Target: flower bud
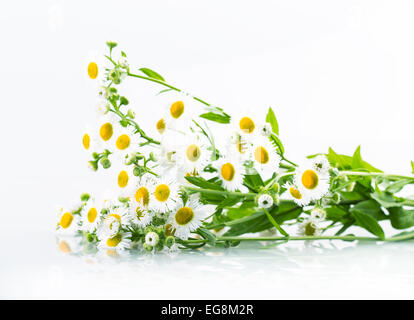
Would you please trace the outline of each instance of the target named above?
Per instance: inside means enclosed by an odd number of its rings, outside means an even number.
[[[136,118],[135,117],[135,113],[132,109],[128,109],[126,116],[132,119]]]
[[[128,99],[126,97],[122,96],[120,98],[120,104],[123,105],[128,105],[129,103]]]
[[[107,157],[103,157],[102,159],[101,157],[100,163],[104,169],[107,169],[111,167],[111,163],[109,159]]]
[[[111,50],[117,46],[118,45],[117,42],[111,41],[107,41],[106,43],[107,45],[110,49]]]
[[[88,167],[93,171],[97,171],[98,169],[97,162],[95,161],[89,161],[88,163]]]
[[[123,56],[118,60],[118,62],[119,66],[124,69],[128,69],[129,67],[129,63],[127,58]]]
[[[157,158],[155,154],[153,153],[155,152],[150,152],[149,157],[150,160],[154,162],[158,161],[157,160]]]
[[[274,193],[279,193],[280,189],[280,187],[279,183],[275,182],[272,186],[271,189],[272,187],[272,191],[276,192]]]
[[[81,201],[85,202],[89,200],[90,199],[90,195],[87,193],[83,193],[80,197]]]
[[[145,235],[145,244],[146,244],[150,246],[154,247],[158,244],[159,240],[159,235],[155,232],[150,232]]]
[[[146,171],[140,166],[136,166],[133,170],[133,174],[138,177],[141,177]]]
[[[339,204],[341,200],[341,197],[339,193],[337,192],[335,192],[332,196],[332,200],[333,200],[335,204]]]
[[[166,237],[165,241],[165,245],[169,248],[170,248],[174,245],[175,241],[175,238],[173,236],[170,236]]]
[[[144,242],[143,247],[144,249],[149,252],[152,252],[153,248],[153,247],[145,243]]]
[[[87,241],[89,242],[93,242],[94,240],[94,235],[90,233],[88,233],[87,236]]]

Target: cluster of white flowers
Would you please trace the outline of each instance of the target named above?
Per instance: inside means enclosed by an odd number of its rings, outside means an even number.
[[[258,190],[256,200],[257,208],[266,210],[278,205],[279,199],[290,199],[302,207],[317,202],[328,194],[330,186],[329,163],[324,155],[309,159],[286,174],[281,168],[282,156],[272,138],[276,134],[268,122],[261,122],[252,112],[242,111],[233,117],[226,130],[219,138],[213,136],[200,117],[199,107],[193,97],[184,93],[171,94],[160,118],[152,124],[152,130],[159,136],[158,141],[148,137],[135,121],[135,112],[131,109],[123,111],[129,103],[111,84],[123,78],[130,65],[126,56],[122,56],[113,70],[96,62],[90,62],[87,67],[89,79],[98,82],[99,117],[95,125],[87,127],[82,136],[82,146],[94,159],[88,163],[95,172],[101,166],[106,169],[110,167],[115,171],[114,183],[119,191],[101,200],[87,196],[76,208],[60,209],[58,220],[58,231],[64,233],[83,232],[89,235],[91,240],[97,240],[99,248],[121,250],[132,247],[138,240],[148,250],[171,248],[177,239],[186,240],[215,212],[215,206],[201,199],[200,192],[186,192],[186,187],[192,186],[190,177],[199,178],[213,183],[223,190],[223,194],[252,192],[245,181],[246,175],[257,175],[270,186]],[[319,211],[319,217],[312,211],[309,223],[303,226],[304,234],[318,235],[317,223],[325,218]],[[285,185],[274,190],[280,176],[286,176]],[[218,139],[221,149],[215,143]]]

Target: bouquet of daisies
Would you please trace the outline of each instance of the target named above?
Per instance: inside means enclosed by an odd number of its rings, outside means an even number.
[[[106,250],[144,249],[150,252],[183,248],[198,248],[203,246],[228,247],[236,246],[242,241],[271,241],[277,243],[295,240],[319,240],[323,239],[385,241],[397,241],[414,239],[414,232],[409,229],[414,226],[414,199],[400,195],[404,187],[414,183],[414,175],[403,176],[385,173],[364,161],[358,148],[352,156],[337,154],[331,148],[327,154],[313,154],[297,163],[288,159],[279,134],[278,122],[271,107],[261,119],[256,111],[242,110],[231,116],[223,110],[166,82],[164,78],[156,72],[147,68],[131,68],[124,52],[115,55],[116,42],[107,42],[109,52],[103,58],[88,60],[87,75],[97,85],[99,117],[93,126],[87,127],[82,136],[82,146],[90,156],[89,166],[94,171],[109,169],[115,172],[115,181],[119,191],[97,196],[81,194],[81,202],[71,208],[60,208],[56,229],[59,234],[81,235],[87,245]],[[152,123],[141,123],[126,97],[121,94],[119,85],[131,78],[154,82],[163,88],[157,94],[165,97],[163,115]],[[382,226],[389,222],[393,228],[406,231],[386,237]],[[367,236],[357,236],[346,231],[353,226],[366,229]],[[221,127],[212,132],[211,124]],[[156,134],[151,136],[146,133],[148,129]]]

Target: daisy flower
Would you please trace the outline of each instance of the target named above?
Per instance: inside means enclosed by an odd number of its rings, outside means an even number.
[[[107,235],[101,239],[98,245],[98,248],[102,250],[124,250],[130,248],[131,244],[131,233],[127,232],[120,232],[113,235]]]
[[[285,194],[289,200],[293,200],[297,205],[301,206],[305,206],[309,204],[311,200],[306,194],[301,193],[299,189],[296,186],[289,182],[288,182],[283,185],[283,186],[286,190]]]
[[[258,131],[261,135],[266,137],[270,137],[273,132],[271,125],[268,123],[267,122],[260,124],[258,127]]]
[[[121,190],[121,195],[125,197],[129,197],[132,192],[133,192],[138,180],[138,178],[133,174],[134,166],[135,165],[124,165],[118,170],[116,174],[116,179],[115,177],[117,187]]]
[[[218,174],[219,179],[221,180],[223,185],[226,189],[230,191],[241,190],[243,187],[243,183],[245,171],[245,168],[238,158],[237,156],[233,156],[230,152],[226,157],[220,159],[216,162],[216,166]]]
[[[159,237],[157,233],[153,232],[148,232],[145,236],[145,244],[150,245],[148,246],[155,247],[159,242]]]
[[[279,171],[279,166],[281,158],[273,146],[267,138],[262,138],[260,139],[256,139],[252,146],[251,153],[252,158],[254,166],[257,172],[261,173],[265,176],[271,175],[274,173]]]
[[[177,153],[177,165],[183,170],[185,175],[187,174],[192,175],[197,175],[201,173],[208,164],[208,163],[211,158],[211,152],[207,148],[205,142],[195,135],[191,135],[185,139],[182,145],[178,148]]]
[[[274,200],[272,196],[268,194],[262,194],[257,198],[258,207],[261,208],[267,209],[273,206]]]
[[[101,208],[98,203],[95,199],[89,199],[86,204],[82,209],[81,213],[82,219],[82,230],[89,232],[93,232],[96,228],[97,230],[98,225],[101,220]]]
[[[170,97],[166,107],[165,117],[163,119],[164,123],[168,128],[179,131],[184,132],[188,130],[189,124],[194,116],[195,103],[191,97],[183,93],[175,94],[175,97]]]
[[[151,190],[153,190],[153,187],[154,183],[152,178],[148,176],[144,176],[139,181],[134,189],[133,200],[140,203],[145,207],[148,207],[150,203],[151,197]]]
[[[240,112],[239,111],[238,116],[232,117],[232,125],[235,130],[242,135],[246,136],[247,137],[251,137],[255,134],[257,133],[258,121],[257,123],[256,117],[251,111],[247,110],[244,110]]]
[[[134,224],[141,227],[146,227],[152,220],[153,215],[151,211],[149,211],[148,207],[143,205],[142,203],[137,201],[135,197],[132,197],[132,198],[129,203],[129,207],[130,221]]]
[[[94,52],[90,52],[87,57],[85,63],[85,72],[87,80],[94,85],[98,86],[99,87],[105,81],[107,77],[105,74],[106,73],[105,66],[105,61],[103,57]]]
[[[58,212],[58,219],[57,225],[58,223],[58,229],[59,233],[66,234],[73,234],[77,232],[78,231],[79,219],[79,215],[72,213],[76,210],[68,210],[61,207]]]
[[[121,226],[129,225],[130,221],[129,209],[123,206],[110,209],[108,214],[105,217],[98,231],[98,238],[104,238],[108,236],[112,236],[116,234],[120,231]]]
[[[115,130],[118,126],[118,122],[116,118],[111,115],[107,114],[105,115],[104,115],[98,119],[98,124],[96,129],[96,133],[98,138],[99,143],[101,144],[102,148],[110,150],[112,149],[114,142],[114,134]]]
[[[320,172],[314,169],[312,161],[298,167],[296,171],[294,179],[295,183],[302,194],[306,194],[311,200],[317,200],[321,198],[328,193],[329,189],[329,174],[325,172]]]
[[[310,219],[306,219],[303,223],[300,224],[299,229],[299,235],[306,236],[317,236],[321,234],[322,232],[322,230],[319,225],[319,221],[315,220],[316,219],[308,218]]]
[[[310,159],[312,166],[313,169],[318,172],[322,174],[329,174],[330,164],[326,156],[324,155],[319,155],[315,157],[311,159]]]
[[[325,220],[326,216],[326,211],[323,209],[319,207],[315,207],[315,208],[311,210],[311,217],[312,219],[317,221],[321,221]]]
[[[229,152],[233,153],[237,153],[243,160],[247,160],[249,156],[249,152],[248,152],[251,146],[251,144],[247,139],[245,135],[241,135],[236,131],[234,131],[230,137],[229,141],[226,146]]]
[[[124,127],[118,124],[114,127],[114,132],[112,142],[113,144],[111,150],[114,150],[114,154],[116,154],[119,158],[124,159],[127,154],[138,150],[140,138],[139,135],[135,133],[134,127],[130,126]]]
[[[85,150],[91,153],[96,152],[102,152],[101,147],[101,146],[98,141],[97,132],[92,129],[91,127],[87,126],[86,127],[83,131],[82,136],[82,145],[84,149]]]
[[[178,197],[178,193],[179,189],[178,185],[172,181],[164,178],[157,180],[153,187],[153,191],[151,195],[151,207],[159,211],[168,211],[174,206],[175,202]]]
[[[184,240],[188,239],[190,233],[198,229],[202,224],[202,220],[205,216],[204,209],[202,205],[198,200],[198,198],[193,195],[188,200],[185,206],[182,201],[178,201],[176,208],[172,212],[170,218],[170,222],[172,230],[174,230],[174,235],[179,238]]]

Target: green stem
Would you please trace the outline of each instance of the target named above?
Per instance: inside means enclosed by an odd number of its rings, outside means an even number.
[[[128,71],[127,74],[129,76],[142,79],[160,84],[172,90],[179,92],[183,92],[182,90],[163,81],[158,79],[148,77],[135,74]],[[222,109],[211,105],[211,104],[197,97],[191,95],[192,98],[197,101],[211,108],[213,108],[220,113],[225,114]]]
[[[216,190],[200,188],[196,187],[192,187],[184,186],[183,188],[188,191],[195,192],[203,193],[207,194],[222,195],[227,195],[241,197],[245,197],[252,198],[256,197],[257,194],[255,193],[249,193],[235,192],[223,190]]]
[[[339,175],[354,176],[369,176],[382,177],[392,180],[411,179],[414,181],[414,177],[412,176],[397,175],[393,174],[388,174],[380,172],[370,172],[352,171],[340,171]]]

